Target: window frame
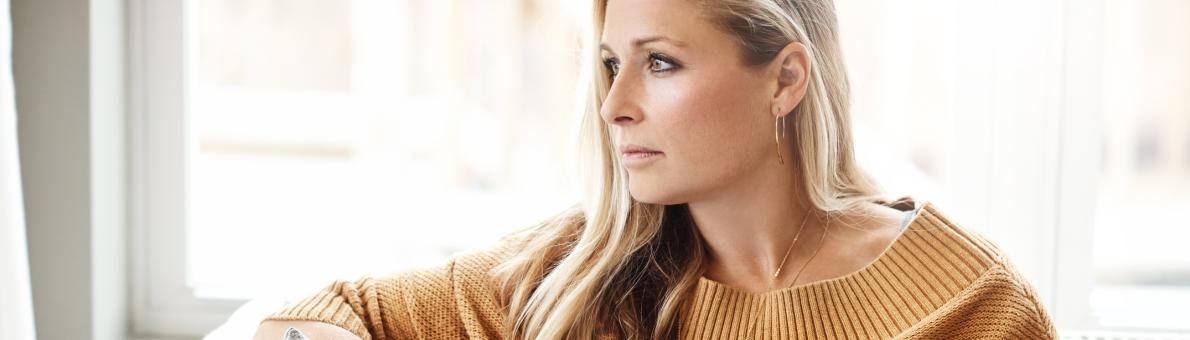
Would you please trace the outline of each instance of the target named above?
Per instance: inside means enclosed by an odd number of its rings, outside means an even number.
[[[129,110],[128,133],[129,225],[131,245],[131,322],[133,335],[198,337],[219,326],[246,300],[199,299],[186,284],[186,197],[188,178],[187,155],[195,149],[189,143],[186,114],[188,70],[188,53],[193,47],[193,42],[186,38],[193,25],[187,14],[194,9],[193,2],[182,0],[128,0],[129,42]]]

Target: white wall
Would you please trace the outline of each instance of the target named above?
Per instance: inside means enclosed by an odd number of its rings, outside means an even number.
[[[124,37],[123,18],[124,7],[121,0],[13,0],[11,10],[13,26],[13,65],[29,251],[36,331],[40,339],[123,339],[127,336],[125,243],[123,196]]]

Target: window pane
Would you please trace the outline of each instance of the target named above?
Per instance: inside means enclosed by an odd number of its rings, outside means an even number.
[[[189,282],[202,297],[248,298],[287,289],[302,290],[336,279],[438,263],[453,252],[494,242],[499,235],[537,221],[577,201],[568,185],[566,143],[573,120],[577,28],[561,2],[517,0],[392,1],[382,0],[328,1],[312,0],[195,0],[188,115],[193,126],[189,202]]]
[[[859,160],[890,196],[912,195],[915,199],[951,206],[963,203],[953,201],[951,164],[957,161],[945,148],[957,142],[953,135],[944,133],[922,133],[926,131],[947,131],[954,126],[954,102],[943,97],[960,80],[955,77],[953,63],[946,63],[947,50],[956,48],[949,32],[957,28],[943,13],[957,11],[952,3],[934,0],[918,0],[893,5],[876,1],[837,1],[836,4],[843,55],[850,83],[853,104],[851,110],[856,152]],[[902,36],[912,36],[916,39],[904,41],[902,46],[893,46],[888,43]],[[972,131],[980,127],[968,126],[964,131]]]
[[[1185,61],[1190,60],[1190,23],[1184,19],[1190,11],[1190,2],[1173,0],[1135,2],[1111,0],[1105,9],[1103,92],[1104,132],[1103,161],[1094,234],[1095,285],[1093,289],[1092,305],[1101,325],[1114,328],[1190,329],[1190,313],[1185,313],[1185,306],[1190,305],[1190,249],[1185,243],[1190,236],[1190,150],[1190,65]]]

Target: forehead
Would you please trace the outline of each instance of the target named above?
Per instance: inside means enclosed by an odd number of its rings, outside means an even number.
[[[671,39],[686,42],[697,40],[704,40],[714,33],[720,33],[704,15],[695,0],[607,0],[604,14],[602,39],[605,44],[617,49],[630,47],[632,40],[654,36],[662,36]]]

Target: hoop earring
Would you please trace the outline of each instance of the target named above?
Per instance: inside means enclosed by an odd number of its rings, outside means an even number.
[[[783,157],[781,151],[780,137],[784,135],[785,127],[785,116],[783,115],[774,120],[774,132],[777,156],[780,165],[784,165]],[[778,112],[780,109],[778,107]]]

